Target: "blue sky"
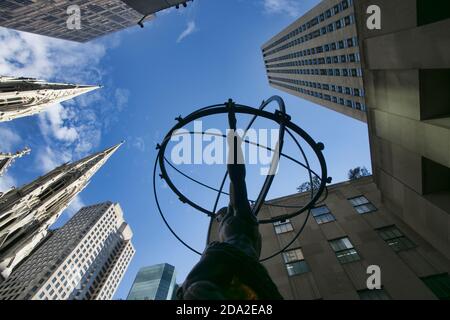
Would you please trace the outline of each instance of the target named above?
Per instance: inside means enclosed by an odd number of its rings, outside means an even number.
[[[348,169],[362,165],[370,169],[370,157],[366,125],[324,108],[274,89],[268,85],[260,49],[262,44],[320,1],[314,0],[196,0],[186,9],[172,9],[160,14],[143,29],[135,27],[86,44],[79,44],[0,29],[0,75],[30,76],[48,80],[88,84],[101,84],[105,88],[51,108],[44,114],[0,124],[1,151],[15,151],[29,145],[32,149],[31,155],[16,161],[6,177],[0,179],[0,188],[27,183],[63,162],[76,159],[124,140],[125,144],[96,175],[90,184],[62,216],[57,225],[64,223],[81,206],[109,200],[120,203],[134,232],[133,242],[137,252],[114,298],[125,298],[139,267],[165,262],[173,264],[178,270],[178,282],[182,282],[198,258],[176,241],[164,226],[156,210],[152,189],[152,167],[156,154],[155,145],[175,123],[174,118],[208,105],[225,102],[229,97],[240,103],[258,107],[261,101],[275,94],[284,98],[291,118],[317,141],[322,141],[326,147],[325,154],[332,182],[345,181]],[[204,248],[208,219],[179,203],[175,196],[159,181],[159,191],[164,208],[173,227],[200,252]],[[299,172],[298,178],[292,179],[295,168],[283,164],[270,195],[274,197],[294,193],[297,185],[304,181],[304,174]],[[224,166],[188,166],[184,168],[195,177],[217,186]],[[214,195],[177,177],[173,179],[194,198],[210,206]],[[256,168],[249,168],[249,195],[255,196],[261,179],[252,175]],[[205,122],[204,126],[221,124],[226,128],[226,118]],[[289,143],[285,150],[289,153]]]

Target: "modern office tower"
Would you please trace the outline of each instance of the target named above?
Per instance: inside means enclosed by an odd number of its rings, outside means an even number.
[[[0,197],[0,276],[7,279],[14,268],[46,237],[48,228],[58,219],[62,212],[70,203],[88,184],[93,175],[100,169],[114,152],[119,148],[120,144],[89,156],[76,162],[63,164],[41,177],[30,183],[19,188],[10,190]]]
[[[188,0],[71,0],[51,0],[43,1],[5,0],[0,2],[0,26],[62,39],[80,42],[85,42],[110,33],[143,23],[154,18],[155,12],[174,6],[185,5]]]
[[[0,299],[21,300],[111,300],[135,252],[131,242],[132,231],[124,219],[120,205],[109,202],[104,203],[85,207],[80,210],[62,227],[52,232],[44,242],[14,271],[9,279],[0,284]]]
[[[59,103],[99,88],[98,86],[93,86],[55,83],[51,83],[31,78],[21,78],[0,76],[0,122],[5,121],[9,121],[18,118],[33,115],[43,111],[52,104]]]
[[[352,181],[329,186],[329,195],[325,201],[313,209],[303,231],[286,252],[263,263],[285,299],[425,299],[450,298],[450,260],[384,205],[377,187],[370,176]],[[281,223],[259,225],[262,236],[262,259],[280,250],[290,242],[302,227],[306,213]],[[304,192],[273,200],[268,203],[278,206],[265,205],[259,214],[262,219],[284,215],[297,210],[279,207],[280,205],[295,206],[306,204],[311,194]],[[380,266],[381,290],[368,290],[367,281],[374,271],[367,272],[369,266]],[[218,232],[218,223],[213,219],[210,229],[208,242],[217,240]]]
[[[14,160],[30,153],[31,149],[27,148],[25,148],[25,149],[14,154],[10,153],[0,153],[0,177],[5,174],[8,168],[14,161]]]
[[[166,263],[141,268],[136,276],[134,282],[128,295],[127,300],[172,300],[176,284],[176,276],[175,267]]]
[[[263,45],[262,50],[265,65],[270,85],[276,88],[362,121],[366,121],[366,106],[362,75],[358,35],[355,21],[354,0],[325,0],[315,7]]]
[[[450,44],[448,33],[450,22],[450,2],[446,0],[429,1],[425,0],[353,0],[350,7],[339,14],[354,10],[356,25],[349,26],[347,30],[357,29],[359,48],[353,49],[360,52],[359,60],[363,70],[363,91],[366,104],[374,181],[381,192],[384,203],[393,212],[444,255],[450,259],[450,124],[450,93]],[[381,29],[369,30],[367,22],[369,18],[379,13]],[[266,62],[279,56],[285,56],[296,50],[290,48],[265,57]],[[330,33],[334,41],[339,41],[346,27]],[[330,3],[337,4],[326,0],[310,12],[318,12],[320,7],[327,10]],[[333,109],[353,117],[342,109]],[[265,54],[280,47],[266,49]],[[336,79],[343,81],[348,78],[342,76]],[[345,7],[342,1],[338,12]],[[317,41],[311,39],[305,43]],[[300,78],[296,75],[288,78]],[[299,95],[295,91],[285,90]],[[332,12],[337,12],[334,6]],[[269,76],[275,75],[269,71]],[[298,70],[305,68],[298,66]]]

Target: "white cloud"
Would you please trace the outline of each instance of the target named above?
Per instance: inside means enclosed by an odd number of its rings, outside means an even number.
[[[0,177],[0,192],[5,192],[11,189],[11,187],[16,186],[17,184],[16,180],[11,176],[9,174],[3,175],[5,176]]]
[[[72,154],[68,151],[64,151],[66,152],[60,150],[56,151],[48,146],[44,146],[46,147],[41,148],[37,151],[36,162],[38,170],[42,173],[46,173],[58,166],[64,163],[68,162],[72,160]]]
[[[61,141],[70,142],[74,142],[79,136],[77,129],[73,127],[69,127],[67,124],[68,120],[75,118],[75,114],[71,112],[69,108],[65,109],[61,104],[55,104],[47,109],[47,112],[41,113],[39,116],[39,124],[41,131],[44,135],[51,135],[56,139]]]
[[[143,138],[139,137],[137,137],[132,139],[132,146],[138,150],[142,152],[144,152],[146,148],[145,142]]]
[[[86,206],[85,204],[79,195],[72,200],[72,201],[69,206],[69,207],[63,212],[69,216],[69,218],[74,216],[80,209]]]
[[[128,103],[129,98],[130,94],[129,90],[120,88],[116,89],[115,91],[116,105],[119,111],[121,111],[125,108]]]
[[[14,149],[17,148],[17,144],[19,144],[22,140],[20,136],[8,128],[9,127],[3,126],[5,127],[0,127],[0,152],[13,152],[18,151]]]
[[[292,17],[298,17],[300,14],[300,1],[298,0],[264,0],[264,8],[267,13],[274,14],[286,14],[291,16]]]
[[[94,151],[99,147],[103,132],[110,130],[119,119],[119,113],[127,106],[129,95],[128,89],[114,88],[112,83],[107,78],[107,73],[101,64],[108,48],[117,46],[120,40],[119,36],[111,37],[112,40],[98,41],[82,44],[26,33],[0,28],[0,75],[31,77],[52,81],[81,84],[90,84],[97,85],[107,81],[108,87],[84,94],[74,99],[50,107],[38,116],[33,117],[37,122],[42,138],[33,133],[36,140],[45,143],[30,147],[36,149],[36,161],[39,171],[43,172],[53,169],[55,165],[64,162],[78,159]],[[2,144],[2,149],[13,146],[18,140],[11,140],[14,136],[9,135],[9,145]]]
[[[82,44],[55,39],[27,33],[18,32],[3,28],[0,28],[0,41],[2,45],[0,48],[0,74],[4,75],[34,77],[44,79],[55,78],[70,82],[82,82],[89,78],[90,81],[101,80],[101,71],[97,68],[98,62],[102,59],[106,52],[105,44],[95,43]]]
[[[189,21],[186,28],[180,35],[177,40],[177,43],[179,43],[184,39],[196,31],[197,31],[196,25],[194,21]]]

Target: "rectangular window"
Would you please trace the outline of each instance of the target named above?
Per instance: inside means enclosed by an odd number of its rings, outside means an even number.
[[[359,254],[357,252],[348,237],[338,239],[329,241],[332,248],[335,253],[338,260],[341,264],[343,264],[351,262],[360,260]]]
[[[334,216],[326,205],[323,206],[315,208],[312,209],[311,212],[313,216],[318,224],[323,224],[334,221],[336,220]]]
[[[445,274],[434,275],[427,277],[421,278],[421,279],[430,290],[435,294],[438,299],[443,300],[450,300],[450,277],[447,273]]]
[[[298,249],[291,250],[283,253],[283,258],[286,265],[287,273],[288,271],[289,276],[292,276],[305,273],[310,271],[310,269],[304,258],[302,251],[299,247]]]
[[[405,250],[411,249],[417,247],[410,239],[403,235],[403,233],[395,226],[391,226],[377,229],[377,231],[381,237],[394,251],[399,252]]]
[[[353,198],[349,199],[350,202],[355,209],[359,214],[364,214],[376,211],[378,209],[371,203],[370,203],[368,199],[363,196]]]
[[[384,289],[377,289],[371,290],[368,289],[359,291],[358,290],[358,294],[361,300],[391,300],[390,296],[388,295]]]
[[[276,222],[273,224],[275,229],[275,233],[277,234],[281,234],[293,231],[293,227],[290,221],[291,220],[286,220],[283,222]]]

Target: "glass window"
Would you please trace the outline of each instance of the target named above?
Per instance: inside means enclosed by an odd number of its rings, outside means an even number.
[[[341,264],[343,264],[351,262],[360,260],[359,254],[357,253],[348,237],[338,239],[329,241],[332,248],[335,253],[338,260]]]
[[[275,229],[276,234],[281,234],[293,231],[293,227],[290,221],[291,220],[286,220],[283,222],[276,222],[273,224]]]
[[[422,280],[429,289],[435,294],[438,299],[443,300],[450,300],[450,276],[446,273],[444,274],[434,275],[427,277],[421,278]]]
[[[312,209],[311,212],[313,216],[318,224],[322,224],[334,221],[336,220],[334,216],[326,205],[323,206],[315,208]]]
[[[310,269],[304,258],[302,251],[299,247],[298,249],[291,250],[283,253],[283,258],[286,265],[287,273],[288,271],[289,276],[292,276],[308,272],[310,271]]]
[[[384,289],[379,289],[371,290],[368,289],[364,290],[358,291],[358,294],[361,300],[391,300],[390,296],[388,295]]]
[[[391,226],[383,228],[377,230],[382,239],[395,251],[397,252],[414,248],[416,247],[414,243],[408,238],[395,226]]]
[[[349,199],[350,202],[355,209],[359,214],[364,214],[376,211],[378,209],[371,203],[370,203],[368,199],[363,196],[353,198]]]
[[[344,10],[348,8],[349,6],[348,0],[344,0],[343,2],[342,0],[341,6],[342,4],[342,9]]]

